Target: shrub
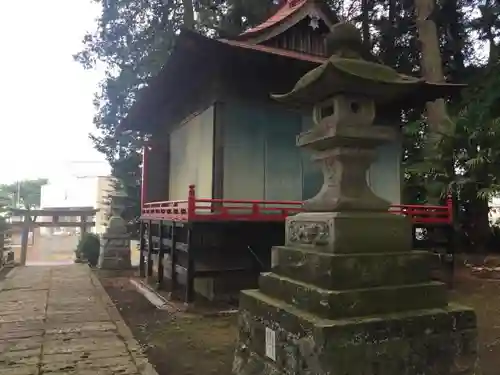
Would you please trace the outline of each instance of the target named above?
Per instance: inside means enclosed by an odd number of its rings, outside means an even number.
[[[77,247],[76,252],[76,262],[82,262],[87,261],[91,267],[95,267],[98,262],[100,250],[100,241],[99,237],[95,234],[91,233],[85,233],[80,240]]]

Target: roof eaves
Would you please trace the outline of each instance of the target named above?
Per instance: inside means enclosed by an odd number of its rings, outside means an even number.
[[[172,74],[169,70],[177,66],[181,68],[185,66],[183,53],[190,53],[186,50],[197,50],[198,43],[203,43],[214,46],[224,46],[243,49],[292,59],[317,64],[323,63],[326,59],[321,57],[262,45],[256,45],[238,41],[223,39],[211,39],[192,31],[186,30],[179,35],[179,38],[169,59],[160,70],[158,74],[150,78],[146,87],[142,88],[139,92],[137,99],[130,109],[126,117],[118,126],[117,131],[121,132],[129,130],[148,130],[149,126],[143,125],[144,122],[148,123],[152,112],[149,108],[164,100],[167,95],[167,90],[164,88],[169,85],[170,80],[175,79],[178,75]]]
[[[238,41],[223,39],[217,39],[218,42],[222,43],[236,47],[277,55],[294,59],[299,60],[320,64],[326,61],[328,59],[321,57],[312,55],[278,48],[261,45],[257,45]]]
[[[293,7],[288,1],[284,1],[281,7],[270,17],[264,22],[241,33],[240,36],[247,36],[255,34],[260,32],[282,22],[300,9],[309,1],[307,0],[298,0],[293,3]]]
[[[139,114],[145,111],[145,107],[156,101],[159,96],[158,94],[161,90],[164,84],[169,79],[170,73],[169,75],[168,70],[178,64],[179,64],[177,60],[181,59],[184,45],[192,41],[197,42],[196,38],[192,38],[196,33],[186,29],[183,29],[177,38],[176,42],[168,59],[156,75],[150,77],[147,81],[146,86],[139,90],[137,98],[124,119],[119,124],[116,130],[120,132],[131,130],[143,130],[145,126],[137,124],[137,117],[144,117]]]
[[[234,38],[235,40],[246,41],[255,44],[259,44],[276,36],[283,33],[301,21],[309,15],[314,13],[330,28],[335,24],[339,22],[339,18],[337,16],[323,0],[303,0],[293,7],[293,11],[286,10],[281,10],[290,6],[286,4],[276,12],[276,14],[261,24],[246,31]]]

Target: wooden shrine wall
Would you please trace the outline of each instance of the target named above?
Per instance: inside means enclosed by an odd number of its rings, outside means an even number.
[[[218,111],[223,127],[224,157],[223,178],[223,194],[225,199],[286,200],[300,200],[302,196],[302,187],[301,156],[299,151],[295,146],[295,138],[301,128],[301,118],[296,113],[284,111],[279,108],[272,107],[264,108],[233,101],[224,104],[222,111]]]
[[[374,192],[381,197],[387,200],[393,204],[400,204],[402,191],[403,171],[401,167],[402,155],[402,142],[397,142],[397,143],[380,146],[378,150],[378,158],[375,163],[373,163],[367,174],[367,179]]]
[[[255,105],[250,102],[240,101],[230,101],[217,109],[217,117],[223,128],[223,152],[224,156],[223,175],[223,196],[227,199],[301,200],[310,198],[318,192],[323,180],[319,166],[311,161],[309,153],[296,147],[296,136],[300,131],[308,129],[313,124],[310,116],[275,105]],[[401,147],[399,143],[380,147],[378,160],[373,164],[367,176],[368,181],[377,194],[395,204],[401,203]]]
[[[169,162],[170,166],[169,191],[169,200],[187,199],[188,187],[191,183],[196,185],[197,196],[201,198],[212,198],[213,146],[214,112],[213,106],[211,106],[199,114],[186,121],[174,129],[170,134],[169,140],[170,144],[170,155]]]

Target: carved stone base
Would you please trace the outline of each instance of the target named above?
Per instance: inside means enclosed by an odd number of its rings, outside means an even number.
[[[363,375],[367,374],[402,375],[476,375],[476,319],[473,310],[448,304],[445,285],[430,279],[432,255],[427,252],[411,251],[411,230],[409,221],[402,217],[386,213],[304,213],[287,219],[286,246],[273,247],[272,272],[261,274],[259,281],[259,290],[242,291],[240,302],[239,336],[233,368],[234,375],[325,375],[336,374]]]
[[[477,375],[477,343],[475,314],[472,310],[454,305],[447,306],[441,309],[428,309],[381,316],[336,320],[322,319],[312,314],[306,313],[258,291],[245,291],[241,295],[239,325],[239,335],[232,372],[237,375],[331,375],[335,374],[348,375],[402,375]]]
[[[329,212],[325,213],[303,213],[287,218],[286,225],[286,245],[307,248],[313,248],[317,251],[340,254],[358,253],[403,252],[411,250],[412,245],[411,228],[411,222],[405,217],[388,213],[344,212]]]
[[[233,368],[234,375],[318,375],[341,374],[358,375],[373,374],[396,375],[476,375],[476,319],[473,310],[447,303],[444,284],[430,281],[431,253],[418,251],[379,253],[361,253],[345,254],[325,253],[310,249],[282,246],[273,249],[273,272],[262,274],[259,281],[259,290],[242,291],[240,302],[239,335]]]
[[[104,269],[131,269],[131,263],[130,236],[127,234],[104,234],[101,240],[101,247],[98,265],[99,268]]]

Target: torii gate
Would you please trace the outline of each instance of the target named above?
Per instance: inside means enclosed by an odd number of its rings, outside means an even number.
[[[12,227],[22,227],[21,251],[20,260],[21,265],[25,265],[27,257],[28,243],[29,232],[35,228],[44,227],[79,227],[81,230],[80,235],[82,236],[87,232],[88,228],[95,226],[94,216],[98,211],[98,209],[81,208],[73,208],[69,209],[37,209],[33,210],[27,209],[11,209],[12,215],[24,218],[20,221],[12,222]],[[59,221],[59,217],[70,217],[79,218],[79,220],[71,221]],[[51,221],[37,222],[36,220],[41,217],[50,217]]]

